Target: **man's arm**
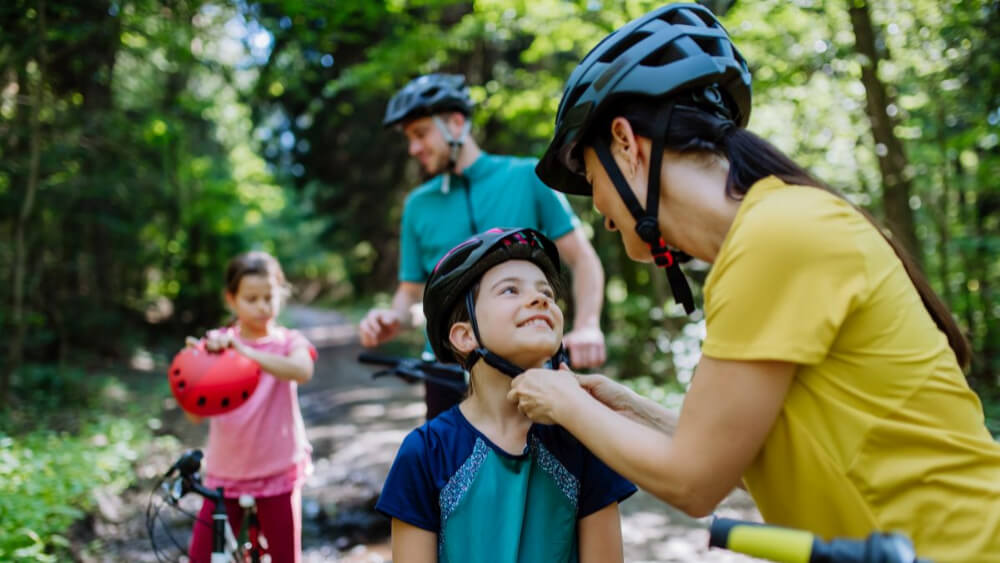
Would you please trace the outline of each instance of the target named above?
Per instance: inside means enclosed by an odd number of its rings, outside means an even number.
[[[598,367],[604,363],[606,356],[604,337],[599,324],[604,292],[604,273],[596,253],[580,227],[577,227],[555,241],[556,245],[561,257],[571,269],[573,277],[573,294],[575,309],[573,329],[565,335],[564,342],[570,354],[572,366],[576,368]]]
[[[413,307],[421,301],[423,292],[423,284],[419,283],[401,281],[393,297],[391,307],[387,309],[378,308],[370,310],[360,324],[359,333],[362,345],[366,347],[373,347],[395,338],[402,329],[408,329],[414,327]]]

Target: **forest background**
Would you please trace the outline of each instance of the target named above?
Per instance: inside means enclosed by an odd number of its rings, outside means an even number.
[[[110,436],[108,448],[141,439],[97,414],[106,409],[97,390],[115,386],[114,366],[143,357],[160,366],[186,334],[196,334],[226,318],[220,294],[224,261],[241,251],[260,247],[277,255],[294,284],[296,302],[339,309],[354,320],[370,305],[387,303],[395,284],[402,200],[421,179],[399,133],[380,127],[386,101],[407,80],[426,72],[464,73],[472,87],[474,134],[488,152],[537,156],[546,147],[565,80],[582,55],[611,30],[661,4],[642,0],[370,0],[227,2],[188,0],[9,0],[0,7],[0,289],[0,478],[38,480],[36,466],[25,465],[35,442],[95,433]],[[749,126],[880,219],[914,255],[969,337],[974,353],[968,379],[984,400],[994,435],[1000,430],[1000,259],[1000,3],[996,0],[708,0],[749,62],[754,79],[754,107]],[[705,321],[673,305],[664,276],[625,257],[616,234],[605,232],[588,199],[573,200],[609,277],[603,323],[609,346],[608,372],[665,401],[677,400],[696,363]],[[53,541],[30,524],[0,531],[0,547],[44,557]],[[24,507],[0,499],[0,522]],[[703,279],[708,266],[695,264],[692,277]]]

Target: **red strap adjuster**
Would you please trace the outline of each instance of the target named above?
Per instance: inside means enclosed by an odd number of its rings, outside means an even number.
[[[658,242],[658,245],[649,244],[650,249],[655,263],[658,267],[670,267],[674,265],[675,259],[673,255],[666,246],[665,242],[661,237]]]

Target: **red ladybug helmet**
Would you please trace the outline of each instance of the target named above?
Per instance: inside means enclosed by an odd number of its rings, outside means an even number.
[[[254,392],[260,380],[261,370],[258,364],[231,349],[210,353],[205,350],[203,343],[199,342],[197,346],[184,348],[174,358],[169,369],[168,375],[171,391],[183,410],[199,416],[211,416],[229,412],[244,404]]]

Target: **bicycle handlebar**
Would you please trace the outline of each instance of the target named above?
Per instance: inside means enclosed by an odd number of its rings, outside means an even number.
[[[931,563],[926,560],[917,558],[910,540],[900,533],[872,533],[864,540],[836,538],[826,543],[807,531],[725,518],[715,518],[711,524],[709,546],[722,548],[756,557],[783,563]]]
[[[467,387],[465,380],[465,370],[457,365],[404,357],[388,356],[363,352],[358,357],[358,362],[385,366],[389,369],[379,371],[373,374],[373,379],[388,374],[396,375],[408,383],[424,381],[464,392]]]

